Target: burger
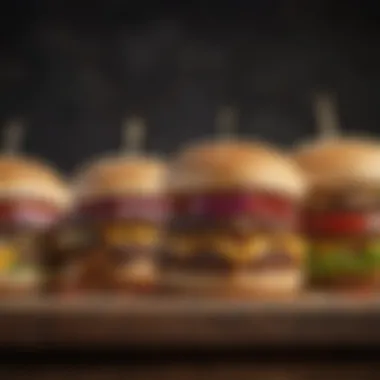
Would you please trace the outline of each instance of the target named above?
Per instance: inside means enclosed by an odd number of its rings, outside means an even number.
[[[161,261],[163,286],[167,291],[222,296],[282,296],[290,296],[299,293],[302,288],[304,273],[304,248],[303,240],[298,231],[298,212],[306,187],[301,174],[293,162],[270,146],[260,143],[232,140],[220,140],[199,143],[189,146],[178,154],[169,170],[168,191],[172,200],[172,214],[167,240],[162,252]]]
[[[70,203],[69,191],[63,178],[50,166],[36,159],[19,155],[2,155],[0,159],[0,292],[4,294],[27,293],[36,292],[39,288],[44,276],[41,264],[40,246],[42,237],[46,230],[59,221],[62,216],[66,213]]]
[[[73,207],[70,217],[54,234],[53,243],[56,258],[65,258],[64,262],[58,259],[54,265],[60,262],[58,287],[60,291],[120,291],[125,292],[150,290],[154,287],[157,273],[156,262],[156,252],[159,246],[167,212],[165,193],[166,165],[160,159],[143,155],[125,156],[121,155],[95,161],[81,169],[73,182]]]
[[[354,291],[373,290],[380,272],[380,167],[376,165],[380,158],[380,144],[372,140],[351,138],[347,137],[307,144],[298,149],[294,154],[294,158],[309,179],[310,185],[309,193],[306,200],[303,221],[305,234],[309,237],[310,245],[309,266],[311,285],[317,288]]]

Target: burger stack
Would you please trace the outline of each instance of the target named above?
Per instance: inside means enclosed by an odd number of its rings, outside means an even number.
[[[304,245],[298,233],[299,206],[306,188],[301,175],[295,166],[275,149],[264,144],[237,140],[222,140],[205,142],[189,146],[180,153],[172,165],[169,190],[173,200],[172,221],[163,262],[163,280],[169,288],[192,293],[241,296],[249,295],[262,296],[285,296],[297,294],[303,285]]]
[[[18,154],[4,153],[0,158],[0,291],[13,294],[17,290],[35,291],[39,289],[59,294],[120,293],[137,295],[156,293],[199,296],[261,299],[298,297],[305,291],[376,291],[380,286],[380,216],[379,212],[380,172],[376,164],[380,159],[380,143],[370,139],[338,137],[331,104],[325,101],[324,107],[319,103],[318,122],[322,135],[310,143],[302,145],[289,154],[264,142],[234,136],[231,115],[225,112],[219,115],[218,124],[222,134],[202,141],[189,143],[177,152],[168,163],[141,150],[144,127],[141,119],[128,119],[126,150],[92,161],[80,168],[71,183],[71,194],[62,178],[50,166]]]
[[[312,187],[305,205],[304,229],[309,238],[310,246],[310,279],[313,287],[341,290],[359,291],[366,290],[374,290],[380,273],[380,168],[375,164],[380,158],[380,145],[370,140],[344,138],[337,140],[317,143],[304,147],[298,151],[295,157],[301,166],[308,173]]]
[[[183,293],[241,297],[293,296],[302,290],[304,272],[305,246],[298,232],[300,205],[307,189],[299,169],[287,158],[275,148],[261,142],[238,139],[231,132],[235,121],[230,110],[222,110],[217,122],[222,135],[206,141],[187,145],[173,160],[170,168],[168,190],[172,200],[172,217],[168,236],[162,258],[162,281],[166,289]]]
[[[131,293],[152,290],[156,286],[157,274],[156,258],[161,240],[167,214],[167,203],[165,193],[166,165],[161,159],[139,152],[136,148],[140,143],[142,129],[141,120],[133,119],[128,123],[128,147],[127,151],[116,154],[93,161],[83,167],[73,181],[73,208],[67,221],[51,234],[47,256],[60,263],[53,286],[49,286],[53,291],[81,293],[110,291]]]
[[[380,270],[380,215],[379,211],[380,189],[380,168],[376,163],[380,158],[380,143],[372,139],[347,137],[340,137],[336,134],[339,128],[336,112],[331,97],[319,96],[316,101],[317,117],[322,135],[320,139],[302,146],[294,152],[293,158],[303,170],[308,179],[310,187],[304,210],[303,227],[310,243],[309,260],[309,275],[311,288],[331,291],[358,292],[374,292],[378,286]]]
[[[14,124],[7,130],[8,134],[5,140],[5,148],[3,153],[0,157],[0,291],[2,295],[11,296],[18,294],[27,295],[37,293],[45,280],[45,274],[42,264],[42,250],[44,233],[58,222],[67,211],[70,204],[70,198],[67,186],[60,174],[48,164],[33,157],[29,157],[16,151],[20,142],[20,125]]]

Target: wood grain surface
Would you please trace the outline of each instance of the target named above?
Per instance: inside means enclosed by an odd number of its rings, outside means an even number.
[[[380,299],[358,299],[311,296],[303,299],[279,302],[261,302],[156,298],[133,299],[121,298],[52,299],[4,300],[0,301],[0,345],[4,347],[9,344],[34,347],[38,345],[46,347],[50,345],[67,347],[106,346],[146,345],[150,347],[177,346],[255,346],[268,345],[272,347],[282,347],[292,345],[334,346],[351,345],[380,345]]]

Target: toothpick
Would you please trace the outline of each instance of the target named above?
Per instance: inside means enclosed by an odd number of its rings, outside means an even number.
[[[216,123],[217,131],[219,136],[224,139],[229,139],[234,135],[237,128],[237,114],[236,110],[232,107],[224,107],[217,113]]]
[[[138,153],[143,148],[143,144],[145,139],[145,123],[143,119],[139,117],[134,117],[127,120],[124,127],[123,134],[123,148],[126,152],[131,153]]]
[[[321,138],[326,139],[336,138],[339,134],[340,126],[339,119],[335,103],[331,94],[317,94],[315,98],[314,104],[315,112],[315,116],[317,123],[317,127]]]
[[[22,142],[23,136],[23,129],[22,124],[16,121],[12,121],[7,128],[5,128],[3,139],[3,151],[7,154],[16,154],[20,150]]]

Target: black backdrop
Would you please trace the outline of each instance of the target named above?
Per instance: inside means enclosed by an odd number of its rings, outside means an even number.
[[[146,118],[149,124],[148,150],[169,152],[190,139],[212,133],[216,108],[225,103],[234,103],[240,109],[240,134],[260,137],[285,146],[315,135],[311,103],[312,92],[318,88],[330,89],[337,93],[342,126],[347,131],[361,131],[380,136],[380,61],[376,1],[347,2],[289,0],[285,1],[265,0],[250,2],[195,2],[174,6],[164,2],[157,4],[143,0],[136,3],[115,0],[101,1],[13,1],[2,4],[1,13],[0,96],[0,120],[3,126],[11,118],[22,117],[27,125],[27,134],[24,144],[25,151],[45,157],[69,172],[80,162],[100,153],[117,149],[119,144],[120,124],[125,115],[138,112]]]

